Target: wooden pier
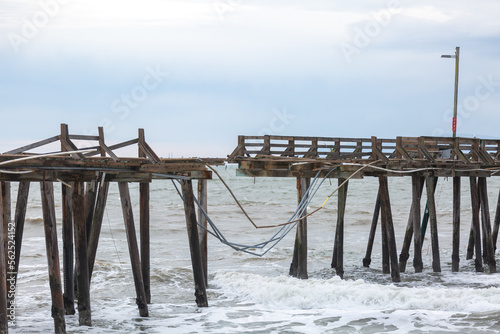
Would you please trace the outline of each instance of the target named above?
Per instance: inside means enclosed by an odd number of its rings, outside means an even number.
[[[27,200],[31,182],[40,182],[50,287],[52,299],[52,313],[56,333],[66,333],[65,314],[75,314],[75,302],[76,298],[80,325],[92,326],[91,313],[90,285],[110,182],[117,182],[119,189],[139,312],[140,316],[148,317],[148,305],[151,301],[150,280],[149,220],[149,183],[157,179],[181,179],[183,196],[185,200],[185,215],[192,255],[196,299],[198,306],[207,306],[205,273],[199,243],[193,196],[192,179],[206,180],[212,178],[212,173],[205,165],[223,165],[224,159],[160,159],[146,141],[144,131],[139,129],[138,138],[112,145],[106,144],[102,127],[98,129],[99,136],[77,135],[70,134],[66,124],[61,124],[61,134],[44,140],[0,154],[0,214],[3,228],[0,232],[0,267],[0,333],[7,333],[14,299],[15,286],[19,267]],[[62,279],[57,238],[53,182],[62,183],[62,232],[63,248]],[[140,248],[137,239],[128,182],[140,182]],[[137,144],[138,157],[118,157],[115,150]],[[11,202],[10,189],[14,182],[18,184],[18,194],[13,221],[11,215]],[[41,154],[29,152],[35,149],[39,151],[51,143],[60,143],[60,151]],[[95,144],[91,147],[79,148],[75,145],[79,140]]]
[[[344,249],[344,219],[349,179],[372,176],[379,178],[379,189],[368,239],[366,254],[362,264],[366,267],[370,265],[374,238],[380,215],[381,221],[383,272],[391,275],[393,282],[400,282],[400,273],[406,270],[410,247],[413,241],[413,265],[416,273],[423,271],[422,256],[422,234],[429,223],[432,248],[432,267],[434,272],[441,272],[436,209],[434,193],[438,177],[453,177],[453,211],[452,270],[459,271],[460,211],[460,188],[462,178],[468,178],[471,186],[472,210],[472,220],[466,259],[472,259],[475,253],[475,271],[483,271],[483,260],[491,273],[496,272],[495,250],[500,222],[500,195],[492,228],[488,206],[487,177],[500,175],[500,140],[493,140],[473,138],[423,137],[399,137],[395,139],[363,138],[290,137],[282,136],[239,136],[237,148],[228,156],[228,162],[238,164],[237,175],[256,177],[296,177],[299,197],[304,193],[312,177],[336,177],[339,181],[337,219],[331,266],[341,278],[344,273],[343,253]],[[398,258],[387,178],[406,175],[412,178],[412,203],[404,239]],[[307,278],[307,216],[297,226],[297,233],[290,274],[299,278]],[[421,218],[421,200],[424,188],[427,196],[425,214]]]
[[[211,164],[238,163],[237,175],[263,177],[295,177],[299,202],[308,195],[307,190],[313,178],[338,178],[338,206],[331,266],[341,278],[344,274],[344,232],[349,180],[353,178],[376,177],[380,184],[370,227],[364,265],[370,266],[375,234],[380,224],[382,239],[382,270],[396,282],[400,281],[400,273],[405,271],[413,243],[413,265],[416,273],[423,271],[422,252],[423,235],[428,225],[432,247],[432,268],[435,273],[441,271],[436,208],[434,193],[439,177],[453,177],[453,210],[452,271],[459,271],[460,211],[460,188],[463,177],[470,179],[472,218],[466,259],[475,258],[475,271],[483,271],[485,263],[489,272],[496,272],[495,250],[500,222],[500,196],[493,223],[488,212],[487,179],[500,173],[500,140],[435,137],[399,137],[395,139],[258,136],[239,136],[237,148],[226,159],[212,158],[162,159],[147,144],[143,130],[139,129],[137,138],[110,146],[105,142],[103,129],[99,127],[97,136],[70,134],[66,124],[62,124],[60,134],[35,143],[0,154],[0,215],[3,228],[0,234],[0,284],[0,333],[8,333],[10,305],[14,302],[15,285],[19,267],[27,200],[31,182],[40,182],[53,319],[56,333],[66,333],[65,315],[78,313],[80,326],[92,326],[90,287],[110,181],[118,183],[139,315],[148,317],[148,305],[151,301],[150,262],[149,185],[155,179],[180,179],[193,272],[196,302],[199,307],[207,306],[207,231],[197,226],[207,226],[207,180],[212,178]],[[387,177],[411,176],[412,203],[402,246],[398,255]],[[298,222],[290,275],[307,280],[307,213],[303,213]],[[60,265],[53,182],[61,182],[63,261]],[[129,187],[130,182],[140,182],[140,236],[136,233]],[[118,157],[116,150],[133,145],[137,146],[137,157]],[[16,184],[19,188],[13,218],[11,207],[11,187]],[[200,205],[197,216],[192,179],[198,179],[197,201]],[[55,144],[61,148],[43,153],[31,153]],[[424,191],[426,195],[426,210],[421,218],[421,203]],[[88,144],[79,148],[77,143],[83,141]]]

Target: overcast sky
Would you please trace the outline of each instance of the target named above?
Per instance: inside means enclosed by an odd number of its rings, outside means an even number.
[[[62,123],[67,123],[72,134],[97,134],[97,126],[104,126],[106,139],[109,144],[137,137],[137,128],[144,128],[147,140],[160,156],[201,156],[224,157],[236,147],[238,134],[253,135],[271,134],[282,135],[346,137],[383,137],[433,135],[450,136],[455,68],[454,59],[442,59],[441,54],[454,54],[456,45],[461,47],[458,136],[500,137],[500,2],[496,0],[472,1],[459,0],[425,1],[325,1],[319,0],[297,1],[212,0],[208,1],[112,0],[48,0],[24,1],[0,0],[0,113],[1,117],[0,152],[58,134]]]

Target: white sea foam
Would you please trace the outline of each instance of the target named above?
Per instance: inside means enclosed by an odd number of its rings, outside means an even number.
[[[300,280],[286,276],[266,277],[257,274],[234,272],[218,272],[215,277],[215,282],[225,295],[232,298],[239,296],[243,301],[281,309],[294,308],[301,309],[332,308],[342,310],[377,310],[384,309],[413,310],[420,309],[440,311],[467,312],[482,312],[494,310],[498,310],[500,303],[500,288],[493,287],[481,289],[465,288],[449,288],[441,285],[434,287],[400,287],[395,284],[383,285],[367,283],[362,280],[342,280],[337,277],[325,280],[319,279]]]

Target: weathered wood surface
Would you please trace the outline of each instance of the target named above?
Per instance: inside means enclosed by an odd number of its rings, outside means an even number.
[[[74,227],[75,254],[76,262],[75,267],[77,287],[78,310],[79,318],[79,325],[91,326],[91,309],[90,298],[89,275],[88,260],[86,218],[85,203],[84,182],[74,182],[74,186],[72,194]]]
[[[379,176],[380,191],[382,220],[384,221],[385,229],[387,237],[388,249],[391,263],[390,267],[391,271],[392,282],[400,282],[400,276],[398,260],[396,242],[391,209],[389,192],[388,188],[387,177],[383,176]]]
[[[208,302],[205,283],[204,272],[199,241],[199,237],[195,210],[193,189],[191,180],[182,180],[182,192],[184,203],[184,207],[188,237],[190,249],[192,267],[195,285],[195,294],[196,302],[199,307],[208,307]]]
[[[91,279],[96,257],[99,239],[100,234],[102,226],[107,198],[109,189],[109,182],[103,181],[106,175],[101,175],[101,180],[99,183],[98,191],[95,206],[94,212],[92,216],[93,220],[92,220],[90,233],[88,245],[88,257],[89,277],[89,281]]]
[[[22,241],[24,230],[25,219],[30,185],[28,181],[19,183],[17,199],[14,219],[15,231],[15,255],[14,272],[13,276],[15,279],[14,284],[18,283],[17,282],[17,277],[20,264],[20,257],[22,245]]]
[[[365,256],[363,260],[363,266],[368,268],[370,266],[371,262],[371,257],[375,235],[380,213],[380,190],[377,195],[374,211],[373,217],[370,230],[368,241],[367,248]]]
[[[338,200],[337,221],[334,246],[331,267],[336,269],[336,273],[339,277],[343,278],[344,272],[343,251],[344,253],[344,221],[346,204],[348,187],[349,182],[345,179],[339,177],[338,182],[339,186],[343,185],[338,191]]]
[[[438,235],[436,207],[434,195],[435,189],[435,183],[437,180],[433,176],[427,175],[426,178],[427,202],[429,214],[431,234],[432,259],[432,266],[434,272],[441,272]]]
[[[74,285],[74,248],[73,209],[72,191],[73,185],[68,186],[63,184],[61,189],[62,193],[62,228],[63,250],[63,269],[64,291],[63,297],[65,306],[66,314],[71,315],[75,314],[74,302],[75,298],[74,293],[75,290]]]
[[[118,184],[122,206],[123,215],[125,226],[128,243],[130,257],[136,292],[137,297],[136,300],[136,304],[138,305],[139,313],[142,317],[148,317],[149,313],[147,303],[146,293],[144,288],[144,284],[140,260],[139,248],[138,247],[132,208],[128,184],[124,182],[119,182]]]
[[[294,277],[301,279],[308,279],[307,262],[307,219],[306,217],[297,222],[296,236],[294,246],[294,252],[289,274]],[[310,178],[297,178],[297,195],[299,205],[302,201],[307,199],[306,192],[309,187],[310,183]],[[306,208],[303,212],[303,215],[307,215],[307,211]]]
[[[452,272],[459,272],[459,264],[460,260],[459,256],[460,236],[460,215],[461,197],[460,193],[461,183],[461,177],[454,177],[453,180],[453,229],[452,252]]]
[[[52,316],[54,320],[55,333],[66,333],[65,316],[65,311],[63,298],[62,283],[60,275],[60,271],[59,256],[57,240],[56,222],[54,198],[53,186],[51,182],[41,182],[42,208],[43,214],[47,256],[49,272],[49,283],[52,299]]]
[[[239,163],[239,170],[241,174],[252,176],[262,176],[315,177],[311,172],[325,167],[325,164],[344,164],[338,167],[342,170],[350,170],[345,163],[358,163],[365,164],[370,162],[379,161],[379,165],[389,169],[384,172],[390,176],[398,174],[390,170],[401,171],[418,168],[433,168],[435,176],[467,176],[478,173],[470,168],[485,168],[482,172],[486,176],[492,176],[495,170],[486,170],[487,167],[500,166],[499,140],[490,140],[475,138],[423,137],[398,137],[394,139],[383,139],[375,137],[365,138],[298,137],[280,136],[238,136],[238,147],[228,157],[228,162]],[[368,175],[381,172],[368,169],[361,174]],[[301,165],[306,162],[310,164]]]
[[[414,256],[413,265],[416,273],[420,273],[423,269],[422,254],[422,244],[420,224],[420,220],[421,216],[420,211],[420,203],[423,184],[422,180],[422,176],[418,175],[412,175],[412,221],[413,225],[414,247]]]
[[[8,225],[6,211],[4,208],[7,206],[5,195],[4,197],[0,188],[0,221],[1,225],[0,234],[0,333],[8,333],[8,316],[9,310],[8,310],[7,287],[7,257],[8,252],[6,251],[7,247],[7,237]]]
[[[203,211],[208,214],[208,185],[207,180],[198,180],[198,200],[199,204],[198,213],[198,224],[203,228],[199,228],[199,240],[204,272],[205,284],[208,288],[208,244],[207,219],[203,212]]]

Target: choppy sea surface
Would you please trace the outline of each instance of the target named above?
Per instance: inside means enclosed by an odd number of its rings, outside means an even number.
[[[149,306],[149,318],[140,318],[135,302],[135,292],[117,184],[111,184],[91,286],[92,327],[79,327],[77,315],[66,317],[67,333],[372,333],[500,333],[500,274],[476,273],[473,262],[465,257],[471,222],[469,179],[462,179],[462,195],[460,273],[451,273],[452,199],[452,179],[439,179],[436,191],[440,252],[442,273],[432,273],[429,234],[423,244],[424,272],[415,274],[412,265],[412,247],[406,272],[401,274],[401,283],[392,283],[390,275],[382,274],[380,232],[378,227],[370,268],[364,268],[361,263],[365,253],[378,187],[378,179],[352,179],[349,184],[345,220],[344,280],[340,279],[330,267],[335,233],[337,202],[334,195],[324,208],[308,219],[308,280],[300,280],[288,276],[295,234],[295,229],[264,256],[260,257],[236,251],[210,236],[208,250],[208,308],[197,308],[194,297],[194,287],[182,200],[171,181],[154,181],[151,186],[151,286],[152,302]],[[53,333],[53,326],[39,184],[32,184],[23,241],[16,301],[16,325],[10,328],[11,333]],[[235,166],[217,168],[258,226],[285,223],[297,208],[296,179],[235,177]],[[259,243],[272,237],[278,229],[255,229],[246,219],[220,181],[216,179],[208,181],[209,215],[228,241],[249,245]],[[399,256],[408,218],[411,199],[411,177],[399,177],[388,180]],[[337,185],[337,179],[325,181],[310,205],[311,210],[321,205]],[[494,218],[500,182],[494,176],[488,183],[490,214]],[[60,186],[55,185],[59,249],[62,257]],[[138,184],[130,187],[138,228]],[[15,201],[17,184],[12,182],[12,197]]]

